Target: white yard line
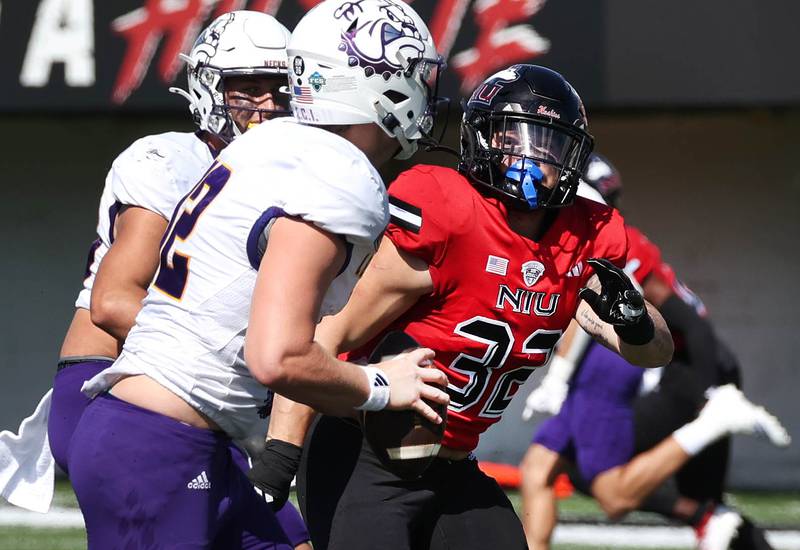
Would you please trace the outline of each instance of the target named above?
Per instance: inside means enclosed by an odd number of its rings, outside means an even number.
[[[695,548],[695,539],[692,530],[687,527],[571,524],[558,526],[555,531],[554,538],[555,543],[563,543],[620,548],[633,547],[658,548],[662,547],[679,548]],[[0,526],[25,526],[43,528],[83,528],[83,519],[78,509],[70,508],[52,508],[48,514],[42,514],[4,505],[0,510]],[[800,530],[768,531],[767,537],[772,545],[779,550],[800,550]]]
[[[0,508],[0,526],[24,526],[50,528],[59,528],[80,527],[84,527],[83,517],[79,510],[74,508],[61,508],[53,507],[48,513],[43,514],[10,506]]]
[[[641,547],[658,548],[662,547],[685,548],[694,548],[696,543],[693,531],[687,527],[651,526],[607,525],[559,525],[556,529],[554,535],[554,542],[559,543],[579,544],[588,546],[629,547]],[[767,540],[778,550],[800,550],[800,531],[792,530],[790,531],[767,531]]]

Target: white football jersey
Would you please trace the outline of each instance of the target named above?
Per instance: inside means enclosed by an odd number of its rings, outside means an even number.
[[[114,240],[114,223],[121,206],[136,206],[145,208],[169,220],[176,205],[200,178],[213,161],[213,156],[209,146],[193,133],[169,132],[145,137],[136,141],[115,159],[107,176],[99,207],[97,231],[98,236],[90,250],[84,282],[75,304],[79,308],[89,309],[92,286],[101,261]]]
[[[273,220],[285,216],[303,219],[332,234],[340,235],[347,244],[347,263],[325,294],[320,315],[334,314],[343,307],[388,222],[387,194],[380,176],[362,152],[345,139],[325,130],[302,125],[287,117],[263,123],[239,137],[223,151],[202,180],[177,207],[164,239],[160,266],[118,360],[114,365],[87,383],[83,390],[91,396],[113,385],[122,375],[145,374],[168,388],[211,419],[233,437],[245,437],[259,427],[258,408],[267,400],[267,389],[252,377],[244,362],[243,348],[256,276]]]

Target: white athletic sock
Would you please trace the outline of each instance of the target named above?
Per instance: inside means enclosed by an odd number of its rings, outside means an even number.
[[[711,425],[702,417],[698,417],[675,431],[672,435],[684,451],[692,457],[701,451],[706,447],[724,435],[724,430],[720,430],[718,426]]]

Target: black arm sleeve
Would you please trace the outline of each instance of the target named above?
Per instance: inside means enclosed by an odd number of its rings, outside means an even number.
[[[684,342],[683,359],[703,391],[709,387],[718,384],[718,367],[717,363],[719,355],[717,338],[709,321],[700,316],[694,308],[673,294],[662,304],[660,311],[671,332],[680,334]]]

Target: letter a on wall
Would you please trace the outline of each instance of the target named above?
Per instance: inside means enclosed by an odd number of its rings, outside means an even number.
[[[48,84],[53,64],[62,62],[65,66],[65,81],[68,86],[77,87],[93,86],[95,79],[93,17],[93,0],[41,0],[37,12],[20,76],[20,84],[29,87],[43,87]]]

